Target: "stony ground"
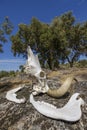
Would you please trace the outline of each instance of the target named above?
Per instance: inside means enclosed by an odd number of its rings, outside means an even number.
[[[63,82],[65,78],[73,74],[77,78],[78,82],[79,83],[74,83],[70,92],[69,92],[64,96],[62,98],[56,99],[53,98],[48,96],[47,94],[41,95],[35,97],[36,100],[42,100],[52,104],[58,107],[62,107],[68,101],[70,97],[74,92],[78,92],[82,94],[81,95],[85,102],[85,105],[83,109],[82,107],[82,111],[83,113],[81,119],[77,122],[71,123],[59,120],[54,120],[46,117],[37,112],[29,101],[29,95],[31,94],[32,90],[32,81],[35,82],[37,82],[34,77],[32,77],[24,75],[18,76],[11,78],[11,77],[9,78],[7,77],[0,79],[0,130],[87,130],[87,69],[79,69],[75,68],[75,69],[62,70],[54,71],[47,71],[49,72],[47,76],[50,87],[59,87],[62,82]],[[26,85],[25,86],[21,91],[17,92],[18,98],[20,98],[24,96],[26,98],[26,102],[23,104],[19,104],[6,100],[5,96],[7,91],[22,84]]]

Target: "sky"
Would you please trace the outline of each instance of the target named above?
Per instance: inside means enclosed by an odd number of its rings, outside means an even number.
[[[8,16],[10,20],[13,24],[14,26],[13,35],[16,34],[16,33],[18,29],[18,24],[22,23],[27,24],[29,24],[33,16],[34,17],[38,18],[41,22],[49,23],[55,18],[53,17],[59,16],[66,12],[71,11],[76,18],[77,23],[78,22],[82,22],[87,21],[87,0],[0,0],[0,24],[3,21],[5,16]],[[0,71],[3,70],[18,70],[20,65],[25,64],[26,60],[21,57],[14,57],[11,51],[11,43],[9,40],[7,44],[6,42],[3,46],[4,53],[0,53]]]

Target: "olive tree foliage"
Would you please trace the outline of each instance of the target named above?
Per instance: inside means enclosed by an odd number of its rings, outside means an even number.
[[[27,54],[27,48],[29,44],[33,49],[37,49],[38,46],[40,42],[39,40],[40,38],[40,32],[39,32],[41,28],[41,22],[38,22],[40,21],[35,18],[32,18],[31,23],[29,25],[23,24],[19,24],[18,27],[18,31],[15,35],[11,36],[12,46],[12,51],[15,57],[17,55],[21,55],[22,54],[25,58]]]
[[[19,24],[18,32],[14,35],[11,37],[12,45],[12,50],[14,55],[22,55],[26,57],[27,55],[27,48],[29,44],[33,50],[37,50],[35,51],[39,54],[39,58],[42,65],[44,68],[44,63],[48,63],[50,69],[58,68],[59,66],[60,60],[63,64],[67,60],[70,65],[70,67],[73,67],[74,62],[77,61],[78,61],[80,55],[85,54],[83,55],[87,55],[87,22],[81,23],[76,23],[75,17],[73,16],[72,12],[68,12],[60,16],[56,17],[48,24],[40,21],[36,18],[32,18],[30,24]]]
[[[75,17],[72,14],[72,12],[69,12],[64,14],[59,17],[57,17],[53,20],[52,24],[53,30],[54,38],[56,35],[56,39],[53,41],[52,41],[54,45],[52,46],[54,46],[54,50],[56,50],[58,58],[59,59],[63,62],[64,61],[68,61],[68,62],[70,65],[70,67],[73,67],[74,62],[78,61],[80,56],[80,55],[85,54],[87,53],[87,29],[86,25],[87,27],[87,22],[83,23],[76,23]],[[54,52],[55,54],[55,51]]]
[[[3,43],[6,43],[7,41],[6,35],[10,35],[13,29],[13,25],[9,19],[8,17],[5,17],[3,22],[1,23],[0,24],[0,52],[3,52]]]
[[[62,23],[62,27],[60,31],[61,33],[60,42],[61,46],[60,50],[57,50],[61,52],[61,57],[63,61],[63,59],[67,61],[68,61],[68,62],[70,65],[70,67],[73,67],[73,63],[76,61],[78,61],[80,55],[83,54],[84,54],[84,49],[87,45],[87,43],[84,42],[84,37],[87,38],[86,32],[85,34],[87,28],[83,27],[85,26],[85,23],[77,23],[75,22],[75,18],[70,11],[69,13],[63,14],[61,17]],[[84,47],[83,45],[84,43]]]

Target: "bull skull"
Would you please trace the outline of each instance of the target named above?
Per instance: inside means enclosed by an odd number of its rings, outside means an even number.
[[[71,86],[73,80],[77,80],[73,77],[75,76],[68,77],[63,84],[59,89],[50,89],[47,83],[46,74],[41,68],[40,63],[38,57],[38,55],[34,55],[29,45],[27,52],[28,52],[28,57],[27,62],[25,66],[25,72],[28,73],[29,73],[37,78],[39,82],[38,84],[33,86],[33,90],[34,90],[33,94],[36,95],[40,93],[46,93],[51,96],[54,97],[60,97],[64,95],[68,90]]]

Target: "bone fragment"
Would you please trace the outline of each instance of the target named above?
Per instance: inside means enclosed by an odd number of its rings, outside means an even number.
[[[81,117],[82,116],[81,105],[84,105],[84,102],[82,98],[77,99],[77,98],[79,95],[79,93],[75,93],[75,95],[74,93],[68,102],[64,107],[60,108],[58,108],[54,106],[51,104],[45,103],[47,102],[39,101],[35,101],[33,96],[31,93],[30,98],[30,103],[32,103],[32,104],[38,112],[39,112],[45,116],[49,117],[50,118],[63,120],[71,122],[75,122],[79,120]]]
[[[31,50],[30,46],[28,46],[27,53],[28,53],[28,57],[26,65],[25,66],[24,65],[25,69],[24,71],[28,74],[30,74],[34,76],[39,79],[43,79],[46,78],[46,74],[45,73],[41,68],[40,63],[38,57],[38,55],[34,55],[33,51]]]
[[[25,86],[19,86],[18,88],[14,88],[14,89],[8,91],[6,95],[6,99],[13,102],[18,103],[24,103],[25,102],[25,98],[18,99],[16,96],[17,96],[16,92],[23,88]]]

